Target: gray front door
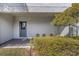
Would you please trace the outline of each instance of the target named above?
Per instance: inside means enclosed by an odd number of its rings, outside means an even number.
[[[27,32],[26,28],[27,26],[27,22],[25,21],[20,21],[19,24],[19,28],[20,34],[19,32],[20,37],[27,37]]]

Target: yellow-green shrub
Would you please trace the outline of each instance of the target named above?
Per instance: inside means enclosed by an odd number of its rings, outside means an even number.
[[[60,37],[56,36],[54,37],[35,37],[34,40],[34,44],[35,50],[36,50],[38,55],[42,55],[49,56],[54,55],[52,56],[57,56],[61,55],[62,56],[75,55],[79,55],[79,40],[73,40],[73,38],[64,37]]]

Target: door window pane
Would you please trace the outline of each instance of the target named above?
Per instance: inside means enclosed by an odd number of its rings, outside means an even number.
[[[25,29],[26,27],[26,23],[25,22],[21,22],[21,29]]]

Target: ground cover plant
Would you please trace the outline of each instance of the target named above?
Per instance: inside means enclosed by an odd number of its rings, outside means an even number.
[[[29,55],[29,51],[28,53],[27,49],[23,48],[0,48],[0,56],[28,56]]]
[[[34,40],[34,46],[36,47],[34,47],[36,51],[36,52],[38,55],[47,56],[74,56],[75,54],[75,56],[79,55],[79,42],[78,38],[73,37],[75,38],[69,37],[64,37],[54,36],[52,37],[48,36],[46,37],[35,37]]]

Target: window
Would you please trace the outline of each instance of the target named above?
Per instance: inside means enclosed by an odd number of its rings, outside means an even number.
[[[26,27],[26,22],[21,22],[21,29],[25,29]]]

